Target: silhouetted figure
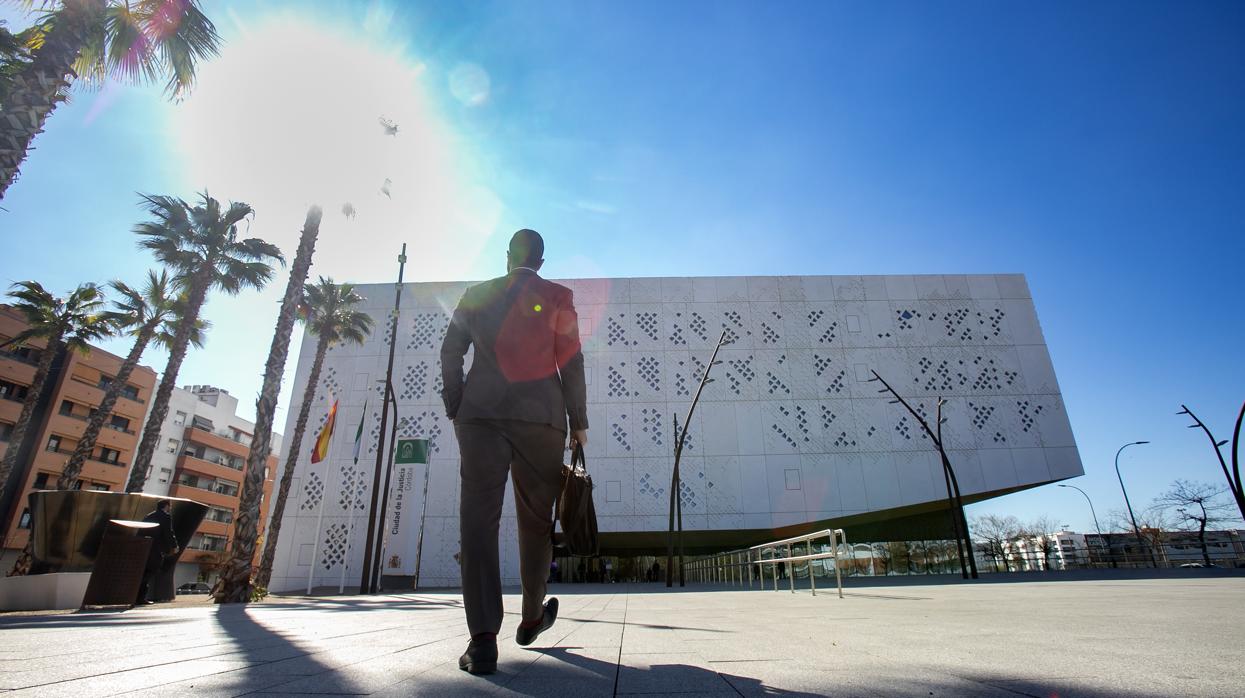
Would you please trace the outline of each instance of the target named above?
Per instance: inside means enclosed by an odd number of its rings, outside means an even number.
[[[141,585],[134,605],[141,605],[155,603],[148,598],[149,590],[167,555],[176,555],[180,549],[173,527],[170,511],[172,502],[163,499],[157,505],[156,509],[143,518],[143,522],[159,524],[156,528],[145,530],[144,535],[152,539]]]
[[[517,515],[523,616],[515,640],[524,647],[552,625],[558,613],[556,597],[543,604],[552,556],[553,504],[563,485],[563,465],[568,425],[573,443],[586,445],[587,416],[584,368],[572,291],[538,276],[544,253],[543,238],[533,230],[522,229],[511,238],[507,254],[507,274],[469,288],[456,306],[440,351],[444,387],[442,395],[448,417],[454,421],[461,457],[460,514],[463,598],[472,643],[460,659],[460,668],[474,674],[496,671],[496,636],[504,619],[498,551],[498,532],[507,478],[512,478]],[[474,356],[469,375],[464,379],[464,355],[474,347]]]

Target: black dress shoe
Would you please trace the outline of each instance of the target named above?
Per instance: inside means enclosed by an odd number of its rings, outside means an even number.
[[[480,640],[472,639],[466,651],[459,658],[459,668],[471,674],[477,675],[484,674],[491,674],[496,671],[498,652],[496,640]]]
[[[555,597],[550,599],[544,604],[542,617],[540,623],[534,627],[526,628],[520,627],[516,634],[516,640],[519,645],[524,646],[530,645],[538,636],[553,625],[556,620],[558,611],[559,604],[558,599]]]

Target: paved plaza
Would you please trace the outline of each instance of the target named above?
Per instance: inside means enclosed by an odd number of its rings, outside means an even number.
[[[1245,690],[1245,577],[1192,575],[1161,579],[1070,580],[1033,574],[972,584],[867,585],[865,580],[849,580],[845,599],[827,591],[817,594],[696,587],[668,592],[658,585],[556,585],[562,611],[556,626],[527,649],[513,644],[518,595],[507,595],[498,674],[478,678],[459,671],[455,662],[467,642],[459,597],[452,591],[367,597],[278,598],[247,606],[213,606],[201,597],[125,612],[0,615],[0,688],[14,696],[339,695],[427,695],[598,696],[644,694],[695,696],[817,695],[844,696],[1240,696]]]

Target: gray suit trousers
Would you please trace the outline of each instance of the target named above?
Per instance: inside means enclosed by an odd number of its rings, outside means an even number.
[[[502,625],[503,613],[499,557],[499,526],[507,477],[512,475],[517,516],[523,620],[540,619],[552,557],[553,504],[561,488],[566,433],[550,425],[510,420],[458,420],[455,425],[461,456],[460,532],[463,597],[470,634],[498,633]]]

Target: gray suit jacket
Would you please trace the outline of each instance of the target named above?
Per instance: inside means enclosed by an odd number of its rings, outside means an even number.
[[[450,419],[505,419],[548,424],[562,430],[588,428],[583,359],[572,292],[564,286],[543,279],[530,269],[516,269],[507,275],[473,286],[466,291],[455,310],[441,349],[444,405]],[[472,366],[464,382],[464,356],[471,345],[475,347]]]

